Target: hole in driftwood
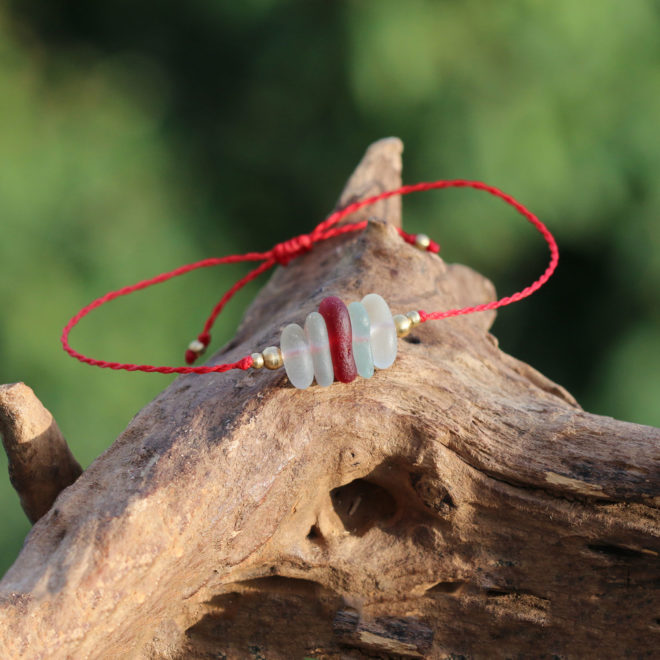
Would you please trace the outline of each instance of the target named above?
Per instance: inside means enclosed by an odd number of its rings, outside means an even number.
[[[418,496],[426,508],[442,515],[447,515],[455,506],[454,502],[445,486],[436,478],[426,473],[412,473],[410,477],[411,483]]]
[[[457,593],[462,590],[462,589],[466,583],[460,580],[453,581],[443,581],[439,582],[425,591],[428,593],[434,593],[453,594]]]
[[[325,545],[325,540],[318,526],[315,524],[311,526],[311,527],[307,535],[307,540],[318,545]]]
[[[330,494],[334,509],[347,531],[358,536],[362,536],[370,529],[376,525],[387,521],[393,517],[396,511],[396,502],[389,492],[380,486],[362,479],[358,479],[346,485],[332,490]]]
[[[235,583],[251,591],[257,590],[263,593],[282,594],[293,594],[301,596],[315,596],[319,590],[323,590],[323,586],[319,583],[312,580],[278,575],[272,575],[258,578],[254,578]]]
[[[405,337],[404,338],[404,342],[405,341],[412,344],[419,344],[421,343],[421,339],[417,336],[413,335],[409,335]]]
[[[611,544],[590,544],[586,547],[593,552],[601,554],[616,559],[640,558],[645,556],[643,552],[622,546],[619,546]]]

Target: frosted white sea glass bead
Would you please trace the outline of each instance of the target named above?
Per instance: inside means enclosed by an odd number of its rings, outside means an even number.
[[[388,304],[379,294],[371,293],[363,298],[362,303],[366,309],[371,323],[371,345],[375,368],[383,369],[390,367],[396,358],[397,350],[397,331]]]
[[[321,314],[317,312],[312,312],[307,317],[304,330],[306,339],[310,350],[313,363],[315,379],[318,385],[325,387],[331,385],[334,381],[334,370],[330,350],[328,333],[325,321]]]
[[[283,358],[285,370],[290,381],[296,388],[305,389],[311,385],[314,375],[314,369],[311,352],[306,340],[303,330],[298,324],[289,324],[282,331],[280,342],[280,347]]]
[[[371,340],[371,325],[367,311],[364,305],[359,302],[352,302],[348,306],[352,330],[352,343],[353,353],[358,375],[364,378],[370,378],[374,373],[374,361],[372,353]]]

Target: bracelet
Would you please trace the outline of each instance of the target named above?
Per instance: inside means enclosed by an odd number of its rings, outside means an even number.
[[[552,234],[538,218],[510,195],[479,181],[459,180],[439,180],[400,187],[353,203],[331,214],[311,232],[278,244],[268,251],[205,259],[110,292],[83,307],[64,327],[61,337],[63,348],[71,356],[88,365],[119,370],[172,374],[205,374],[240,369],[276,369],[284,367],[292,384],[301,390],[309,387],[315,378],[318,385],[327,386],[336,380],[347,384],[359,376],[369,379],[376,369],[388,368],[394,361],[397,353],[397,338],[406,336],[411,328],[428,321],[496,309],[528,297],[546,283],[556,269],[559,257],[557,244]],[[190,365],[205,352],[211,340],[210,330],[227,303],[245,285],[277,264],[285,266],[297,257],[312,250],[314,245],[334,237],[364,229],[368,222],[362,221],[337,226],[340,221],[358,210],[394,196],[445,188],[470,188],[483,191],[504,201],[530,222],[544,238],[550,250],[550,261],[542,275],[530,285],[518,292],[492,302],[444,311],[429,312],[415,310],[393,316],[386,301],[376,293],[367,294],[360,302],[351,302],[347,307],[338,297],[328,297],[321,302],[318,312],[310,312],[303,327],[293,323],[286,326],[282,332],[280,346],[272,346],[231,363],[208,366],[171,367],[112,362],[87,357],[71,347],[69,341],[70,331],[89,313],[108,302],[198,269],[224,264],[247,261],[262,262],[228,289],[213,309],[197,338],[191,342],[185,354],[186,363]],[[438,253],[439,245],[424,234],[411,234],[396,228],[404,241],[424,251]]]

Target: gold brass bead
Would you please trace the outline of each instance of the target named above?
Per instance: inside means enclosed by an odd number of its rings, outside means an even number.
[[[265,367],[271,370],[275,370],[281,368],[283,365],[283,359],[281,351],[279,347],[275,346],[270,346],[263,350],[262,353],[264,364]]]
[[[409,319],[411,323],[411,327],[415,327],[421,324],[421,317],[418,311],[416,310],[411,310],[413,311],[409,311],[406,315],[408,319]]]
[[[414,246],[421,250],[425,251],[430,247],[431,239],[426,235],[421,233],[416,235]]]
[[[207,348],[205,346],[200,340],[196,339],[191,341],[188,347],[189,350],[199,355],[203,354]]]
[[[252,361],[252,368],[259,369],[263,368],[265,364],[264,356],[260,352],[256,352],[251,354]]]
[[[407,336],[410,332],[412,325],[411,321],[406,315],[398,314],[393,317],[398,337],[403,337]]]

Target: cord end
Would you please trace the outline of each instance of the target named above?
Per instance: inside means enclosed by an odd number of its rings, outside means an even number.
[[[191,365],[204,353],[210,340],[208,333],[202,333],[205,334],[203,339],[198,338],[192,341],[189,345],[185,353],[185,360],[187,364]]]

